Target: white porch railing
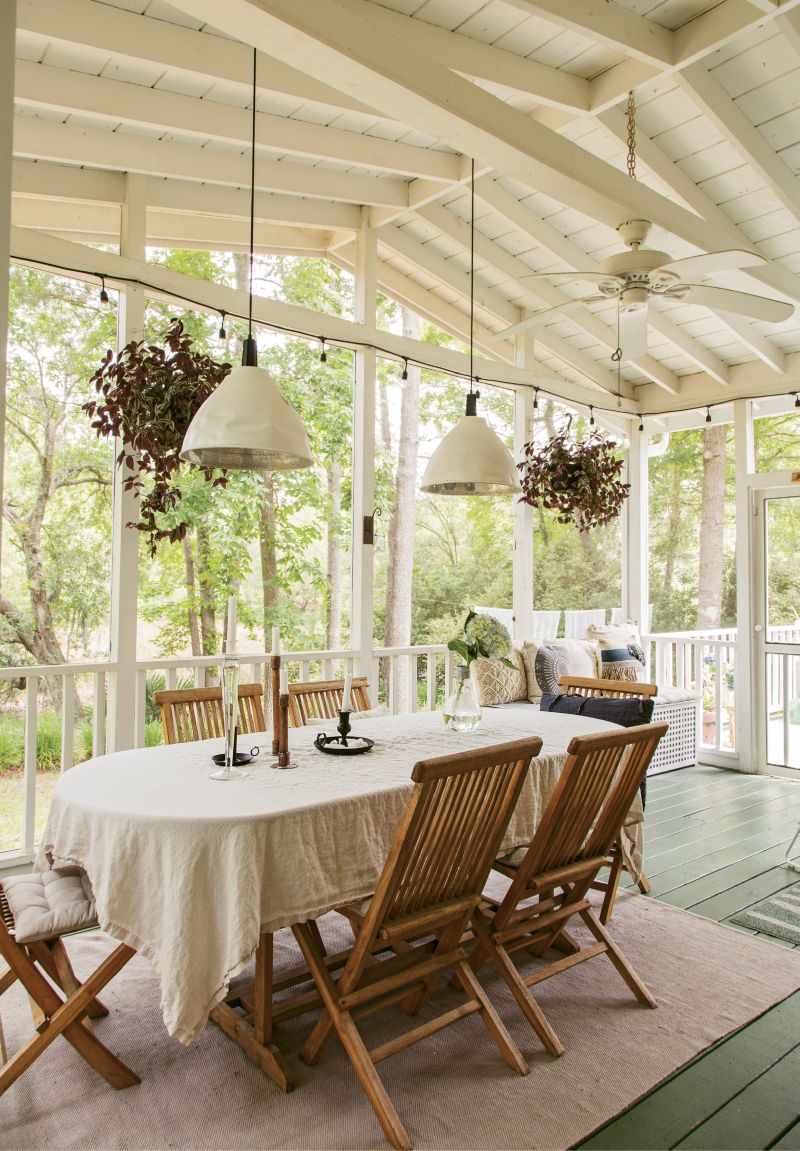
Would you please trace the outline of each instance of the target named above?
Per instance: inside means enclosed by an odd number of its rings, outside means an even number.
[[[672,687],[694,692],[702,698],[702,705],[698,726],[698,747],[706,749],[721,757],[732,759],[736,757],[734,689],[736,666],[736,628],[688,632],[658,633],[642,636],[646,656],[648,679],[662,687]]]
[[[75,664],[0,668],[0,686],[7,696],[2,715],[24,722],[20,757],[23,770],[0,774],[2,805],[0,809],[0,865],[29,862],[43,829],[56,776],[87,757],[104,754],[107,746],[106,724],[109,688],[117,667],[113,662],[100,661]],[[412,647],[374,648],[371,667],[364,672],[369,676],[373,705],[384,702],[391,713],[440,709],[449,691],[455,656],[443,645],[424,645]],[[147,723],[148,677],[162,672],[165,686],[173,688],[187,679],[201,687],[220,665],[220,655],[149,660],[137,662],[137,686],[135,702],[135,747],[161,741],[160,722]],[[357,670],[358,654],[350,649],[289,652],[281,656],[293,680],[341,678],[347,665]],[[259,652],[242,655],[243,678],[264,683],[271,653]],[[60,701],[57,717],[55,701]]]

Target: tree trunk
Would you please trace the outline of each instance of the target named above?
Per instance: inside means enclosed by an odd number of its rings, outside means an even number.
[[[196,529],[196,569],[199,588],[201,639],[203,655],[212,655],[217,653],[217,641],[213,577],[210,568],[210,542],[207,529],[199,524]]]
[[[419,440],[419,398],[420,376],[419,368],[408,365],[408,378],[403,387],[394,505],[388,526],[388,551],[384,635],[384,645],[389,646],[409,646],[411,638],[411,609],[416,501],[416,480]],[[421,322],[415,314],[402,309],[403,335],[419,340]],[[403,676],[398,685],[398,703],[401,710],[409,709],[407,677]]]
[[[271,628],[275,620],[275,608],[278,596],[277,579],[277,560],[274,523],[275,517],[275,503],[274,474],[266,470],[263,474],[263,485],[260,512],[260,526],[259,537],[262,584],[262,608],[265,652],[271,650]]]
[[[723,559],[726,444],[727,426],[723,424],[707,426],[704,431],[702,505],[700,531],[698,603],[697,629],[719,628],[721,618]]]
[[[187,604],[187,610],[192,656],[203,655],[198,614],[196,609],[197,601],[197,594],[195,564],[191,543],[188,534],[181,540],[184,559],[186,584],[188,593]]]
[[[342,552],[342,524],[341,520],[342,478],[341,464],[337,458],[329,462],[327,473],[328,505],[327,536],[327,572],[328,604],[326,634],[326,646],[330,649],[338,649],[341,645],[343,587]]]

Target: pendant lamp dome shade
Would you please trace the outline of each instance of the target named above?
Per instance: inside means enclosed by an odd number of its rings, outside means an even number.
[[[466,413],[444,437],[432,455],[422,477],[421,490],[433,494],[460,495],[505,495],[520,491],[517,470],[510,452],[484,418],[477,415],[477,393],[468,393]]]
[[[196,413],[185,435],[181,452],[182,458],[192,463],[210,468],[268,470],[308,468],[313,462],[307,437],[299,416],[280,391],[274,379],[263,367],[242,365],[233,369]]]

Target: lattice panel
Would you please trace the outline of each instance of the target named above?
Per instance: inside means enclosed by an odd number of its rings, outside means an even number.
[[[658,747],[648,772],[648,776],[696,764],[697,738],[697,729],[699,700],[694,699],[670,704],[656,704],[653,716],[653,722],[669,722],[669,729]]]

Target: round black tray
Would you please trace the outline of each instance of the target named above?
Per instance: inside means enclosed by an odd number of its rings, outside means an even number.
[[[347,736],[347,745],[343,744],[340,736],[327,736],[323,733],[319,733],[313,743],[317,749],[327,754],[340,755],[355,755],[370,751],[374,745],[374,740],[365,737],[355,736]]]
[[[255,757],[247,753],[237,752],[233,758],[233,766],[240,767],[252,762]],[[211,758],[216,765],[224,767],[225,763],[225,752],[213,754]]]

